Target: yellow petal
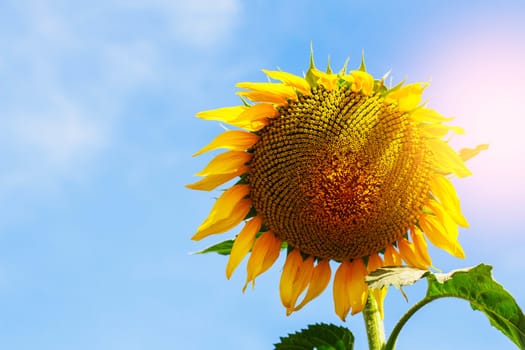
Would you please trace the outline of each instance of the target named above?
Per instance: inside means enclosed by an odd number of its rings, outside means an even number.
[[[384,317],[384,299],[387,292],[387,288],[379,288],[381,289],[370,288],[369,291],[374,298],[378,306],[379,311],[381,315],[381,319],[385,318]],[[369,273],[374,271],[384,266],[383,262],[379,255],[376,253],[370,255],[368,260],[367,269]]]
[[[237,171],[227,174],[210,175],[194,183],[184,186],[190,189],[197,190],[210,191],[214,189],[218,186],[236,177],[248,172],[249,168],[248,166],[241,166]]]
[[[379,255],[376,253],[369,255],[368,263],[367,266],[368,272],[372,272],[378,269],[379,268],[383,267],[383,262]]]
[[[294,249],[288,256],[284,266],[280,281],[280,295],[283,306],[287,309],[286,312],[288,316],[293,310],[299,296],[306,288],[311,278],[314,267],[314,259],[312,255],[305,260],[304,261],[301,254],[298,249]]]
[[[460,156],[446,143],[438,139],[430,139],[426,141],[428,145],[429,145],[434,157],[435,161],[435,166],[440,170],[446,173],[452,172],[459,177],[465,177],[471,175],[470,170],[465,166],[464,162]]]
[[[275,236],[271,231],[267,231],[256,240],[251,253],[247,266],[247,279],[242,291],[244,292],[248,284],[252,281],[252,287],[254,286],[256,277],[263,273],[270,268],[278,257],[281,249],[282,241]]]
[[[427,138],[438,138],[440,139],[444,137],[451,131],[458,135],[466,133],[461,127],[455,126],[451,126],[438,123],[425,123],[418,125],[421,131],[423,136]]]
[[[203,238],[203,231],[207,233],[212,226],[232,216],[232,214],[237,214],[239,208],[244,206],[240,206],[240,204],[248,200],[242,200],[250,193],[250,186],[245,184],[241,185],[237,185],[233,186],[223,193],[217,200],[211,210],[209,215],[199,227],[196,234],[191,239],[197,240]]]
[[[380,313],[381,319],[384,319],[384,300],[387,293],[387,288],[383,288],[379,289],[370,289],[370,292],[374,298],[378,306],[378,309]]]
[[[417,253],[421,260],[424,262],[425,266],[432,266],[432,261],[428,252],[428,246],[426,241],[421,231],[416,227],[412,227],[410,230],[410,236],[411,238]]]
[[[205,152],[222,148],[229,149],[235,151],[244,151],[252,146],[259,140],[259,136],[253,133],[246,132],[239,130],[228,130],[218,135],[213,141],[203,148],[194,154],[193,156],[197,156]]]
[[[229,152],[222,153],[213,158],[204,169],[196,174],[196,176],[203,176],[235,173],[247,163],[251,160],[252,154],[247,152],[239,151],[227,151]]]
[[[384,256],[384,266],[401,266],[402,262],[401,258],[399,254],[392,245],[388,245],[385,249]]]
[[[397,105],[397,109],[402,112],[406,112],[414,110],[421,103],[423,90],[428,86],[428,84],[416,83],[412,83],[414,84],[409,84],[396,90],[389,92],[385,98],[385,103],[393,103]]]
[[[239,264],[244,258],[248,253],[252,247],[254,243],[256,235],[259,231],[262,225],[262,220],[260,216],[256,216],[249,221],[248,221],[240,232],[235,239],[230,254],[226,268],[226,275],[229,280],[232,274]]]
[[[488,144],[480,144],[473,149],[471,148],[464,148],[459,151],[460,157],[464,160],[462,161],[466,161],[472,158],[478,154],[483,150],[487,150],[489,146]]]
[[[306,295],[305,296],[301,303],[289,311],[291,312],[300,310],[303,307],[309,302],[318,296],[324,291],[328,284],[330,280],[331,275],[331,271],[330,267],[329,260],[320,260],[317,264],[313,271]]]
[[[221,121],[227,123],[230,121],[234,120],[244,111],[249,107],[243,106],[235,106],[233,107],[225,107],[212,110],[204,111],[197,113],[197,117],[206,120],[214,120]]]
[[[218,219],[202,228],[200,226],[197,232],[192,238],[192,240],[199,240],[210,235],[222,233],[228,231],[236,226],[246,217],[250,210],[253,202],[249,199],[243,199],[235,206],[230,216],[224,218]]]
[[[238,95],[245,97],[254,102],[260,102],[275,103],[281,105],[286,105],[289,99],[293,101],[297,100],[297,95],[294,88],[283,84],[267,83],[261,83],[243,82],[236,85],[238,87],[250,90],[252,91],[246,91],[238,92]]]
[[[448,234],[443,224],[436,216],[423,214],[419,219],[419,224],[421,228],[433,245],[446,251],[452,255],[459,258],[464,258],[465,256],[464,252],[456,237],[452,237],[452,236]]]
[[[447,211],[445,210],[441,204],[433,200],[428,200],[425,204],[427,208],[429,208],[441,222],[447,233],[451,237],[457,239],[459,234],[457,225],[455,221],[451,217]]]
[[[366,96],[370,96],[372,94],[374,86],[374,80],[373,76],[366,72],[358,70],[353,70],[355,71],[351,71],[351,75],[354,79],[354,81],[350,88],[354,92],[360,92]]]
[[[280,297],[283,305],[287,308],[292,307],[293,287],[297,274],[302,263],[303,259],[299,250],[295,248],[287,257],[281,276],[279,289],[280,291]]]
[[[266,124],[267,119],[273,118],[279,115],[279,111],[271,104],[265,103],[259,103],[252,106],[248,109],[239,115],[235,122],[245,125],[255,125],[262,122]]]
[[[458,225],[465,227],[469,226],[468,222],[462,214],[460,206],[460,202],[453,185],[447,177],[438,174],[432,178],[430,190],[436,198],[437,197],[444,208],[447,212],[454,220]]]
[[[253,120],[253,121],[241,119],[236,119],[236,120],[229,122],[229,124],[246,130],[251,132],[255,132],[260,130],[265,127],[268,123],[268,119],[257,120]]]
[[[342,321],[345,321],[347,315],[350,310],[351,305],[350,300],[349,290],[351,287],[352,278],[351,271],[351,265],[349,261],[343,261],[340,265],[335,274],[333,285],[333,293],[335,313],[339,316]]]
[[[295,88],[303,94],[306,95],[311,95],[311,88],[307,81],[303,78],[286,72],[279,71],[275,71],[263,70],[266,75],[272,79],[278,80],[282,82],[286,85],[291,86]]]
[[[366,266],[361,258],[357,258],[359,259],[354,259],[351,263],[351,283],[349,292],[352,315],[354,315],[362,311],[367,299],[368,295],[368,287],[365,281],[365,278],[367,274]]]
[[[410,266],[425,269],[428,267],[423,259],[419,255],[414,244],[410,242],[404,238],[398,240],[398,247],[400,255],[405,262]]]
[[[314,269],[314,256],[310,256],[303,261],[297,273],[293,286],[292,290],[293,290],[292,298],[290,302],[290,307],[287,308],[286,312],[287,316],[291,314],[297,302],[298,297],[303,293],[311,280]]]
[[[333,90],[337,87],[338,77],[337,75],[329,73],[322,72],[315,68],[312,68],[311,71],[318,79],[318,81],[317,82],[324,86],[329,91]]]
[[[347,82],[351,84],[353,84],[355,80],[354,76],[353,76],[349,74],[343,74],[345,75],[341,75],[341,78]]]
[[[436,111],[432,109],[426,108],[418,108],[410,113],[410,117],[414,122],[421,123],[438,123],[445,122],[453,120],[453,118],[447,118],[440,114]]]

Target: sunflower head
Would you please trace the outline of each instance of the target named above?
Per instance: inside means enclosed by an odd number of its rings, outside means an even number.
[[[458,226],[468,227],[468,223],[461,213],[458,197],[450,180],[451,176],[464,177],[471,174],[463,162],[486,148],[486,144],[457,152],[450,147],[445,138],[452,133],[462,133],[463,129],[445,124],[451,120],[422,105],[422,94],[427,84],[416,83],[388,88],[382,79],[378,80],[368,73],[363,62],[358,70],[333,73],[329,66],[326,72],[318,71],[312,59],[305,78],[281,71],[263,71],[272,82],[259,83],[247,82],[237,84],[244,104],[201,112],[196,115],[203,119],[220,121],[235,127],[222,133],[195,155],[218,149],[229,150],[218,155],[197,175],[204,178],[186,187],[209,191],[235,178],[240,179],[222,193],[192,239],[225,232],[245,221],[244,225],[235,238],[226,269],[227,278],[249,252],[246,285],[273,265],[285,245],[287,255],[280,282],[281,300],[288,314],[301,308],[325,289],[331,278],[331,262],[338,265],[333,284],[335,311],[343,321],[350,310],[354,314],[361,311],[368,296],[365,278],[368,273],[382,266],[408,265],[427,269],[432,263],[427,251],[427,241],[457,257],[465,257],[458,240]],[[381,308],[386,290],[372,290]]]

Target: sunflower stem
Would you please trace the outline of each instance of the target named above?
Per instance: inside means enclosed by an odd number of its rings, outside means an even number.
[[[363,315],[368,338],[369,348],[371,350],[383,350],[385,343],[385,334],[384,327],[380,312],[377,303],[372,295],[369,293],[365,306],[363,310]]]
[[[402,328],[406,323],[410,319],[414,313],[433,300],[434,299],[428,298],[424,298],[407,311],[398,322],[395,326],[391,333],[387,342],[384,349],[387,350],[394,350],[396,344],[397,338]]]

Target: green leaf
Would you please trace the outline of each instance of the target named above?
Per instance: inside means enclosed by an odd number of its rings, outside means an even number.
[[[426,298],[434,299],[444,297],[455,297],[464,299],[469,301],[472,308],[483,312],[488,318],[492,326],[498,329],[517,345],[521,349],[525,349],[525,316],[513,297],[499,284],[493,279],[491,274],[492,266],[481,264],[477,266],[469,269],[453,271],[449,274],[444,275],[440,274],[433,275],[429,273],[428,278],[429,285]]]
[[[229,255],[231,251],[233,244],[234,240],[230,239],[216,244],[195,253],[195,254],[216,253],[223,255]]]
[[[320,324],[309,325],[308,328],[281,338],[281,342],[274,345],[276,350],[351,350],[353,349],[354,337],[352,333],[346,328],[329,324],[320,323]]]

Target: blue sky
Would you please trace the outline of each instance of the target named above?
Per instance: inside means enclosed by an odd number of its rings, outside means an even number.
[[[300,75],[307,67],[310,41],[314,44],[317,64],[323,68],[328,56],[336,69],[350,56],[350,66],[356,67],[364,49],[369,71],[377,76],[392,70],[393,81],[432,81],[425,94],[431,107],[453,117],[469,134],[454,140],[459,147],[489,142],[492,148],[469,163],[475,176],[455,182],[471,227],[460,234],[467,256],[462,262],[434,249],[434,263],[444,271],[485,262],[494,265],[494,276],[525,306],[523,232],[525,184],[522,92],[525,56],[525,5],[522,1],[476,2],[430,1],[329,1],[325,2],[212,0],[178,1],[157,0],[69,1],[0,1],[0,271],[0,347],[7,349],[269,349],[281,336],[315,322],[341,323],[335,316],[329,291],[301,311],[287,318],[280,304],[277,287],[282,259],[257,281],[257,287],[242,294],[243,265],[229,282],[224,276],[225,258],[217,255],[199,256],[188,254],[236,233],[198,242],[188,240],[208,212],[217,193],[192,192],[183,187],[211,157],[191,158],[192,154],[222,130],[220,124],[198,120],[193,115],[201,110],[237,104],[235,82],[264,80],[261,68],[280,68]],[[398,343],[400,349],[425,348],[513,349],[513,344],[491,327],[486,319],[462,301],[444,300],[433,304],[409,322]],[[403,312],[424,293],[424,283],[405,289],[410,299],[408,306],[398,291],[390,290],[386,303],[387,332]],[[358,339],[357,350],[367,347],[360,314],[346,321]]]

